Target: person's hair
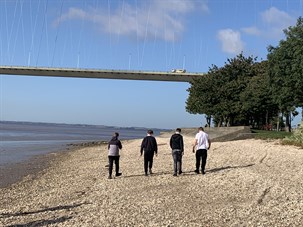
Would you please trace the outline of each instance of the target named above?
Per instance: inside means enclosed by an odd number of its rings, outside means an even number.
[[[149,134],[153,134],[153,130],[148,130],[147,133]]]
[[[113,134],[117,137],[119,137],[119,133],[117,132],[116,132]]]
[[[204,131],[203,127],[199,127],[198,130],[200,131]]]
[[[176,131],[177,132],[181,133],[181,128],[177,128]]]

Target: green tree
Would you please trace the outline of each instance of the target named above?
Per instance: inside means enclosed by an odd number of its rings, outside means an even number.
[[[187,90],[190,94],[187,99],[186,104],[186,111],[192,114],[203,114],[207,115],[208,119],[210,120],[206,123],[210,125],[210,121],[211,117],[215,111],[215,107],[217,104],[216,90],[218,85],[216,85],[216,80],[215,82],[214,77],[218,69],[216,66],[212,66],[214,67],[208,71],[210,72],[202,77],[203,78],[196,79],[192,82],[191,83],[191,87]]]
[[[254,76],[250,78],[250,79],[246,87],[240,95],[240,99],[242,104],[242,112],[245,116],[246,120],[246,124],[252,125],[252,126],[260,128],[264,126],[268,127],[270,125],[272,117],[276,116],[277,110],[277,106],[273,102],[271,93],[269,89],[268,63],[267,61],[263,61],[258,63],[255,63],[253,67],[254,71]]]
[[[278,47],[269,46],[268,49],[269,72],[271,88],[273,95],[274,102],[278,105],[280,112],[285,115],[286,119],[286,126],[289,132],[291,129],[291,114],[296,107],[303,107],[303,18],[299,17],[297,21],[296,26],[290,27],[284,31],[286,39],[280,41]]]
[[[208,116],[212,116],[214,121],[215,125],[220,126],[224,123],[224,125],[231,126],[243,122],[243,118],[241,117],[242,105],[240,98],[240,94],[246,87],[250,79],[254,74],[252,66],[254,63],[255,59],[251,57],[246,58],[241,54],[232,59],[228,59],[224,67],[220,68],[214,65],[209,70],[208,74],[202,78],[192,82],[191,86],[188,90],[189,92],[189,96],[186,103],[186,110],[190,113],[201,114],[205,114]]]

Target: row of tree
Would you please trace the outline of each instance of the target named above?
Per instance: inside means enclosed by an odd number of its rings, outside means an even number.
[[[245,57],[242,53],[234,58],[226,60],[224,67],[211,66],[207,74],[201,78],[194,80],[188,90],[189,94],[186,104],[186,108],[187,112],[195,114],[205,114],[208,126],[212,122],[217,126],[251,125],[255,127],[264,128],[270,128],[274,126],[279,129],[284,123],[287,130],[291,131],[291,118],[299,113],[295,110],[299,107],[303,107],[303,18],[299,17],[296,25],[288,28],[284,32],[286,39],[280,41],[278,47],[269,46],[267,60],[258,62],[256,57]]]

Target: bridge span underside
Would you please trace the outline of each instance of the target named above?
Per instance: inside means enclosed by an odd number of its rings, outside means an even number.
[[[7,75],[25,76],[60,77],[82,78],[109,79],[132,80],[139,80],[160,81],[183,82],[191,82],[195,78],[199,78],[205,74],[201,73],[177,73],[167,72],[145,71],[138,71],[116,70],[106,70],[84,69],[62,68],[31,67],[5,66],[0,66],[0,74]]]

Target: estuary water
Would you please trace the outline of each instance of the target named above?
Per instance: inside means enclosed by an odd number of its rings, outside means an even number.
[[[69,144],[97,141],[108,141],[111,139],[113,132],[119,132],[120,136],[119,139],[122,140],[142,138],[146,135],[147,128],[141,128],[131,127],[127,128],[90,125],[83,125],[43,123],[20,122],[4,121],[0,121],[0,167],[4,167],[6,165],[17,163],[25,161],[37,155],[41,155],[66,149]],[[162,130],[153,128],[155,135],[159,135]]]

